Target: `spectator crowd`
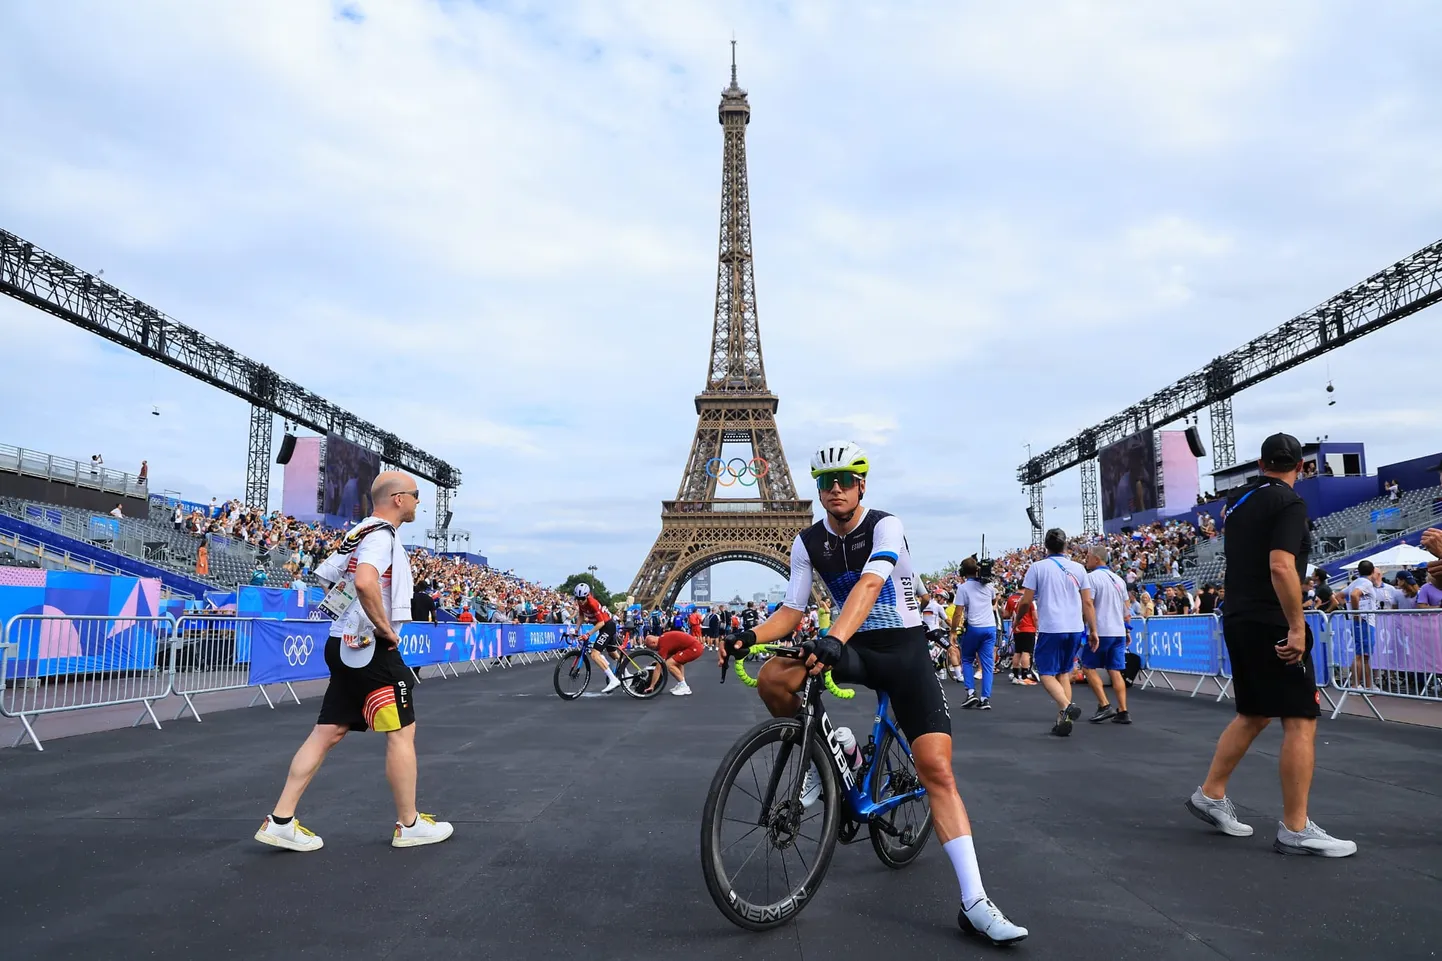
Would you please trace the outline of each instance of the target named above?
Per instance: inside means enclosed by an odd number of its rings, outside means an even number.
[[[425,595],[432,609],[443,608],[458,613],[462,620],[498,623],[570,623],[575,613],[571,598],[507,572],[472,563],[460,556],[440,556],[422,548],[409,552],[418,596]],[[225,538],[254,548],[258,559],[251,581],[254,586],[268,583],[267,568],[278,559],[288,582],[305,577],[339,547],[347,530],[330,527],[320,522],[302,522],[277,510],[266,512],[235,499],[219,502],[214,497],[208,509],[198,508],[187,511],[177,503],[170,518],[176,531],[196,537],[203,545],[215,538]]]

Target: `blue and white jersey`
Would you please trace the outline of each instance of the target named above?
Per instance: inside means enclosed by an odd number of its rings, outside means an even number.
[[[837,604],[837,615],[863,574],[870,573],[883,577],[884,582],[876,601],[857,633],[873,630],[916,627],[922,624],[919,601],[916,595],[916,576],[912,567],[900,519],[881,511],[860,507],[864,512],[858,525],[844,537],[832,530],[826,517],[798,535],[792,544],[790,580],[784,606],[804,612],[809,604],[814,576],[820,576]]]

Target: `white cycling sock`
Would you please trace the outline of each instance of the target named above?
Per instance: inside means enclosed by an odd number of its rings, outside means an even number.
[[[942,846],[951,860],[959,882],[962,905],[966,909],[987,896],[982,883],[974,850],[973,840],[970,835],[956,837]]]
[[[958,680],[962,680],[964,676],[963,673],[963,668],[959,667],[953,667],[952,670],[953,677]]]

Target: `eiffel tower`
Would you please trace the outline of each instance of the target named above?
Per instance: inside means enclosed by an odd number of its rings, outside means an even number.
[[[682,586],[696,573],[717,563],[738,560],[755,561],[787,577],[791,547],[794,537],[812,523],[811,501],[798,498],[774,419],[779,399],[766,386],[755,297],[745,142],[750,113],[746,92],[737,85],[734,40],[730,84],[722,93],[718,112],[724,135],[719,256],[713,335],[706,386],[695,398],[698,421],[692,447],[675,500],[662,501],[662,530],[629,589],[634,601],[648,608],[671,606]],[[724,445],[749,445],[752,457],[722,459]],[[754,497],[717,497],[717,488],[739,485]]]

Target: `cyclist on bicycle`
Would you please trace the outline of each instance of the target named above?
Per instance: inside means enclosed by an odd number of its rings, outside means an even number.
[[[603,670],[608,680],[601,693],[608,693],[620,686],[620,682],[613,670],[610,659],[619,649],[616,619],[592,595],[588,583],[582,582],[575,584],[573,594],[578,603],[578,619],[583,625],[591,622],[595,626],[585,633],[585,638],[589,639],[594,635],[596,639],[590,653],[593,662]]]
[[[931,667],[908,548],[899,518],[860,506],[870,465],[864,451],[849,440],[828,443],[813,454],[810,468],[827,516],[798,536],[792,544],[790,580],[785,601],[767,621],[730,639],[721,651],[720,664],[754,644],[776,642],[789,637],[803,619],[817,574],[841,607],[825,636],[814,640],[815,653],[804,662],[781,658],[768,659],[759,674],[759,693],[773,717],[793,717],[801,707],[797,694],[808,672],[818,674],[830,667],[837,682],[858,684],[889,693],[899,727],[910,742],[917,773],[928,794],[937,833],[959,879],[962,907],[957,920],[964,931],[979,933],[998,945],[1022,940],[1029,932],[1008,919],[989,899],[982,884],[966,810],[957,791],[952,766],[951,720],[944,692]]]

